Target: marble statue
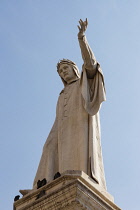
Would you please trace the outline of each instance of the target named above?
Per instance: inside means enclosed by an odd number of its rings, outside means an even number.
[[[82,72],[80,76],[78,68],[75,63],[67,59],[60,60],[60,61],[57,65],[57,71],[61,79],[64,84],[64,88],[61,92],[58,99],[56,111],[56,119],[44,146],[42,155],[36,175],[33,188],[35,189],[38,181],[45,178],[49,181],[53,180],[54,176],[57,172],[62,173],[67,170],[78,170],[83,171],[102,187],[106,189],[101,147],[100,136],[100,131],[99,110],[102,102],[105,101],[105,91],[103,74],[99,64],[96,59],[87,41],[85,34],[88,24],[87,18],[85,21],[80,20],[78,28],[79,30],[78,35],[78,39],[83,60]]]

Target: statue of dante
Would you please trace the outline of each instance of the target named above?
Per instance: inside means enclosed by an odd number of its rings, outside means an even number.
[[[101,104],[105,99],[105,91],[103,74],[99,64],[96,60],[94,55],[88,44],[85,34],[86,28],[87,30],[88,21],[82,21],[80,18],[78,29],[79,29],[78,38],[79,43],[83,60],[81,77],[78,68],[74,62],[66,59],[61,60],[57,65],[57,71],[64,84],[64,88],[61,92],[58,101],[56,111],[56,119],[45,144],[40,162],[34,182],[34,188],[36,188],[37,181],[45,178],[49,181],[53,180],[55,174],[58,172],[62,173],[67,170],[78,170],[83,171],[97,182],[102,187],[106,189],[101,147],[100,138],[100,132],[99,111]]]

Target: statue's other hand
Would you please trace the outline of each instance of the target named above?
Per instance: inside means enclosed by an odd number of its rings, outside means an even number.
[[[79,33],[78,31],[78,36],[79,38],[84,36],[82,35],[84,35],[88,25],[88,22],[87,17],[85,21],[82,21],[80,18],[79,24],[81,25],[78,25]]]

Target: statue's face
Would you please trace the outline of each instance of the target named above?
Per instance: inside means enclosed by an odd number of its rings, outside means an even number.
[[[59,69],[59,73],[60,77],[66,81],[68,83],[73,80],[76,76],[76,75],[72,67],[73,66],[71,66],[67,64],[61,64]]]

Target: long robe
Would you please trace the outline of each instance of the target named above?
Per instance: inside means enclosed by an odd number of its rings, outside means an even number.
[[[106,189],[101,147],[100,138],[100,133],[99,110],[101,102],[105,100],[105,93],[103,76],[100,68],[98,64],[98,69],[96,74],[93,79],[88,79],[83,65],[83,71],[80,79],[77,80],[66,86],[61,93],[58,100],[56,112],[56,119],[51,131],[44,146],[42,155],[34,183],[36,186],[36,182],[40,179],[46,178],[48,181],[53,180],[54,174],[59,171],[61,173],[67,170],[79,170],[83,171],[91,177],[96,178],[100,186]]]

